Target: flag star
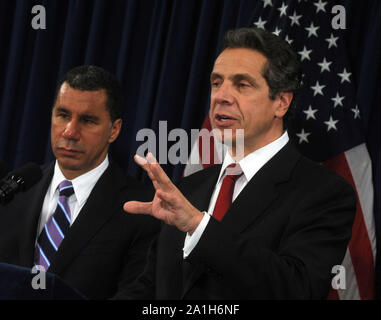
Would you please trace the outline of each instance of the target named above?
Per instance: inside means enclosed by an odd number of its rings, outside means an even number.
[[[324,85],[320,85],[318,81],[317,81],[315,86],[311,86],[311,90],[312,88],[314,92],[314,96],[317,96],[315,95],[319,94],[323,95],[322,89],[326,86]]]
[[[277,26],[276,28],[272,33],[278,36],[280,35],[278,34],[280,34],[282,30],[280,28],[279,30]]]
[[[328,48],[329,50],[332,46],[337,47],[337,43],[336,43],[339,38],[338,37],[334,37],[332,33],[331,32],[330,38],[327,38],[326,41],[328,41],[329,45],[328,44]]]
[[[338,92],[337,91],[336,97],[330,99],[333,101],[334,101],[334,107],[335,109],[338,105],[343,106],[342,100],[346,97],[344,96],[340,97]]]
[[[282,6],[279,8],[278,9],[280,12],[280,17],[284,16],[282,15],[287,15],[286,10],[287,12],[288,5],[285,5],[284,2],[282,2]]]
[[[351,73],[347,72],[345,67],[344,70],[342,73],[338,73],[338,75],[341,79],[341,83],[342,83],[346,81],[348,81],[350,84],[349,76],[350,78]]]
[[[303,85],[303,78],[306,76],[304,75],[306,74],[302,73],[301,85]]]
[[[318,13],[320,11],[326,12],[325,7],[327,4],[327,2],[322,2],[322,0],[318,0],[320,1],[314,3],[314,4],[317,8],[316,13]]]
[[[330,72],[330,68],[328,67],[333,63],[325,60],[327,59],[325,57],[321,63],[318,63],[318,64],[321,68],[321,74],[324,71],[326,71]]]
[[[354,119],[359,118],[360,118],[360,109],[359,111],[357,104],[356,107],[357,108],[351,109],[354,113]]]
[[[295,10],[292,16],[289,16],[289,17],[291,20],[291,25],[292,27],[295,23],[296,24],[300,26],[299,19],[303,16],[301,15],[296,15],[296,11]]]
[[[315,27],[313,23],[311,21],[311,23],[310,27],[308,27],[304,28],[308,31],[308,38],[312,36],[310,35],[313,35],[317,37],[318,37],[317,32],[317,30],[321,27],[317,26]]]
[[[299,144],[301,144],[303,142],[309,143],[308,138],[308,136],[312,133],[305,132],[305,131],[303,128],[302,131],[300,133],[296,134],[299,138]]]
[[[262,0],[264,3],[264,8],[266,8],[269,4],[269,6],[273,6],[272,1],[273,0]]]
[[[267,21],[266,20],[262,20],[260,16],[258,20],[258,21],[253,24],[255,24],[257,28],[265,29],[264,26]]]
[[[327,121],[323,122],[327,125],[327,132],[331,130],[332,129],[337,130],[336,125],[337,122],[340,122],[337,120],[333,120],[332,117],[331,115],[329,121]]]
[[[312,108],[311,104],[308,109],[309,110],[305,110],[303,111],[306,115],[306,120],[310,119],[311,118],[315,120],[316,120],[315,115],[315,113],[319,110],[315,109],[312,109]]]
[[[286,35],[285,40],[286,41],[291,45],[294,40],[292,40],[292,39],[287,36],[289,35]]]
[[[298,52],[301,56],[301,61],[302,61],[306,60],[304,59],[311,60],[310,57],[311,52],[312,54],[312,50],[306,50],[308,49],[304,46],[303,50]]]

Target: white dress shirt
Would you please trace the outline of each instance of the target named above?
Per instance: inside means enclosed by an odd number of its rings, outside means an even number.
[[[244,174],[238,179],[236,181],[234,188],[232,202],[236,199],[239,194],[258,171],[278,152],[286,145],[289,140],[289,136],[286,130],[281,137],[267,145],[249,154],[238,162]],[[210,219],[210,217],[213,213],[219,192],[222,185],[223,178],[225,177],[225,170],[230,164],[235,163],[229,152],[226,152],[217,182],[210,201],[208,211],[204,212],[204,216],[199,225],[191,236],[187,233],[185,240],[183,251],[183,257],[186,258],[197,244],[203,233]]]
[[[107,168],[109,164],[108,156],[107,154],[105,159],[99,166],[72,180],[71,180],[74,190],[74,194],[69,197],[68,202],[71,214],[71,225],[72,225],[88,198],[96,183]],[[50,217],[54,212],[56,208],[59,196],[58,186],[62,181],[67,180],[60,169],[56,160],[53,178],[45,196],[42,208],[39,225],[38,234],[39,235]]]

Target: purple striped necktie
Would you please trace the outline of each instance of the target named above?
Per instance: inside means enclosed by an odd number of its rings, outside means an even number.
[[[34,258],[35,265],[42,265],[46,271],[48,269],[62,241],[69,230],[70,229],[71,215],[70,209],[68,203],[68,199],[74,192],[74,190],[71,182],[67,180],[62,181],[58,186],[59,192],[59,197],[56,209],[52,216],[48,220],[38,239],[35,250],[35,260]]]

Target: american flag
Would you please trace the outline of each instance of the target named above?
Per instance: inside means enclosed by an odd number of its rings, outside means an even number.
[[[332,13],[332,7],[341,4],[337,1],[259,0],[253,14],[252,25],[258,28],[263,28],[285,39],[299,55],[303,68],[302,88],[293,125],[289,132],[291,139],[299,146],[299,150],[306,156],[325,165],[345,178],[357,192],[357,210],[351,238],[343,263],[345,270],[345,289],[331,289],[328,299],[350,300],[355,299],[374,299],[374,270],[376,247],[375,228],[373,210],[373,192],[371,163],[365,142],[361,118],[361,106],[356,101],[356,84],[346,52],[345,29],[335,29],[332,21],[339,12]],[[200,138],[193,146],[190,157],[190,164],[185,167],[184,175],[186,176],[207,166],[202,164],[202,159],[209,150],[202,147]],[[210,124],[207,116],[202,127],[210,130]],[[346,21],[342,20],[337,22],[343,25]],[[216,148],[217,141],[211,148]]]

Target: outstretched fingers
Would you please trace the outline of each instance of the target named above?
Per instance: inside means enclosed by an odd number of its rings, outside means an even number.
[[[158,185],[160,189],[166,192],[172,191],[174,190],[174,186],[172,182],[165,172],[156,160],[154,156],[150,153],[147,154],[147,159],[149,163],[149,165],[150,171],[153,177],[153,178]],[[152,178],[151,179],[153,182]]]
[[[159,186],[154,175],[152,173],[151,166],[151,162],[148,161],[147,158],[142,157],[136,154],[134,157],[135,162],[144,170],[148,173],[147,174],[151,180],[155,189],[155,190],[159,189]],[[157,160],[153,157],[152,155],[153,159]],[[152,161],[151,159],[150,161]]]

